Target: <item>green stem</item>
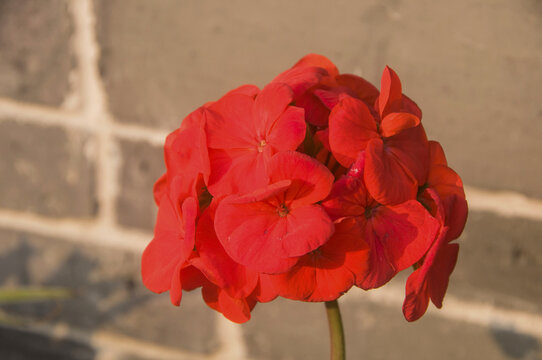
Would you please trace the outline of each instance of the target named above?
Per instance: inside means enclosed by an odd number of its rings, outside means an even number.
[[[345,345],[344,334],[341,316],[337,300],[333,300],[325,303],[329,326],[330,334],[331,356],[331,360],[345,360]]]

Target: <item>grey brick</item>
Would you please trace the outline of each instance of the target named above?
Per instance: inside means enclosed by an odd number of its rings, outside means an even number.
[[[172,129],[177,126],[183,117],[201,104],[217,98],[227,91],[244,83],[265,84],[308,52],[321,51],[340,61],[343,57],[341,51],[351,51],[353,44],[359,44],[358,37],[363,34],[358,17],[361,10],[369,6],[364,2],[338,2],[337,8],[349,8],[348,12],[340,12],[346,19],[329,18],[330,14],[326,3],[277,1],[258,3],[242,0],[224,2],[210,1],[182,1],[168,0],[151,4],[144,0],[131,1],[128,8],[123,0],[95,0],[97,16],[98,37],[102,52],[101,69],[113,113],[120,120]],[[342,40],[336,41],[339,34]]]
[[[409,323],[404,320],[400,308],[393,309],[361,301],[348,301],[341,305],[346,337],[347,358],[372,360],[381,359],[527,359],[539,359],[542,355],[540,340],[530,336],[516,333],[509,329],[486,328],[466,323],[453,321],[427,315],[416,323]],[[281,300],[258,305],[253,313],[253,317],[246,326],[244,333],[252,358],[260,360],[267,359],[281,360],[292,359],[324,359],[329,357],[328,330],[324,304],[320,303],[315,304]],[[352,291],[362,291],[356,288]]]
[[[152,190],[154,183],[165,170],[162,148],[153,146],[143,142],[121,141],[121,149],[123,156],[123,164],[121,168],[121,183],[119,195],[117,202],[118,218],[119,223],[124,226],[152,230],[155,220],[157,208],[154,202]]]
[[[48,336],[29,333],[19,329],[16,329],[5,326],[0,326],[0,358],[7,360],[33,360],[37,359],[44,360],[91,360],[95,359],[96,351],[88,345],[69,340],[59,340]]]
[[[39,286],[64,287],[74,292],[74,297],[66,300],[26,303],[2,306],[9,316],[16,317],[29,327],[35,321],[45,321],[52,325],[62,323],[87,331],[104,330],[159,344],[201,353],[210,353],[218,347],[214,324],[215,312],[206,306],[198,291],[185,293],[180,309],[171,305],[167,294],[153,294],[142,285],[140,277],[140,255],[67,242],[44,237],[0,229],[0,286]]]
[[[363,40],[359,44],[365,47],[367,56],[361,58],[361,67],[370,78],[376,81],[385,62],[397,71],[403,82],[405,92],[418,102],[424,113],[424,123],[429,136],[442,143],[450,163],[459,173],[467,184],[493,189],[516,190],[532,196],[542,197],[542,190],[538,181],[542,176],[542,168],[536,155],[542,153],[542,144],[539,140],[542,133],[542,103],[538,100],[542,89],[542,25],[540,4],[534,1],[511,1],[502,0],[489,2],[478,0],[474,1],[456,1],[450,4],[430,1],[414,2],[389,2],[364,20],[371,25],[371,41]]]
[[[0,96],[9,97],[17,100],[52,105],[60,105],[69,90],[68,76],[74,62],[70,43],[70,38],[73,31],[73,25],[68,12],[66,0],[41,1],[37,0],[5,0],[0,2]]]
[[[101,67],[113,114],[121,120],[173,129],[186,114],[204,102],[215,99],[228,90],[243,83],[263,85],[306,53],[315,52],[327,55],[345,72],[360,73],[378,85],[383,67],[388,63],[402,78],[405,92],[418,102],[424,112],[424,122],[430,137],[442,142],[451,164],[469,184],[487,188],[516,190],[533,196],[542,197],[538,179],[542,178],[542,169],[535,154],[542,153],[541,135],[542,105],[538,97],[542,90],[542,24],[539,5],[534,1],[481,0],[446,3],[426,0],[417,2],[391,1],[335,2],[332,7],[349,11],[331,11],[328,3],[323,1],[275,1],[262,4],[243,0],[223,2],[209,1],[164,1],[151,5],[143,0],[129,2],[96,0],[99,39],[102,50]]]
[[[54,217],[91,217],[96,214],[97,208],[95,182],[95,140],[87,134],[65,130],[55,127],[44,127],[20,123],[2,119],[0,123],[0,189],[0,207],[16,210],[33,212]]]
[[[460,250],[458,263],[450,281],[449,293],[461,298],[489,302],[503,307],[542,313],[542,246],[542,223],[530,220],[515,218],[505,218],[483,212],[470,212],[466,229],[460,241]]]

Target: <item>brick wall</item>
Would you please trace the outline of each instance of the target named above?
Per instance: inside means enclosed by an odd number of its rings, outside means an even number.
[[[386,63],[400,74],[407,94],[417,101],[424,111],[424,123],[429,136],[442,142],[450,163],[464,178],[471,214],[461,242],[460,258],[442,311],[431,310],[418,322],[408,325],[401,315],[404,277],[368,294],[355,288],[341,299],[349,355],[366,359],[542,359],[542,98],[542,6],[537,0],[464,0],[452,2],[379,0],[362,1],[276,1],[261,3],[242,0],[223,1],[67,0],[0,0],[0,287],[21,285],[62,286],[74,290],[77,296],[65,301],[0,306],[9,319],[0,322],[0,357],[10,359],[327,359],[327,327],[323,305],[280,300],[257,306],[249,323],[235,326],[205,306],[198,293],[187,293],[179,310],[169,305],[168,296],[150,294],[139,281],[139,254],[151,238],[155,212],[150,189],[163,170],[161,143],[190,110],[243,83],[264,84],[307,52],[327,54],[343,72],[357,73],[376,83]]]

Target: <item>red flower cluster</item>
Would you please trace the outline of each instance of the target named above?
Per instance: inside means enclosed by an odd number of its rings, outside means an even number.
[[[186,117],[180,127],[167,137],[165,145],[166,172],[156,183],[154,193],[159,208],[154,238],[144,251],[142,262],[143,283],[153,292],[169,291],[172,304],[179,306],[183,291],[201,287],[205,303],[231,320],[239,323],[247,321],[256,302],[269,302],[278,296],[301,301],[330,301],[338,298],[353,286],[370,289],[382,286],[399,272],[413,266],[415,270],[408,278],[403,312],[408,321],[416,320],[425,313],[429,299],[439,308],[457,258],[458,245],[450,242],[461,234],[467,217],[467,207],[461,179],[448,165],[440,144],[427,139],[421,120],[421,111],[414,102],[402,94],[401,83],[394,71],[385,67],[380,91],[359,76],[340,73],[332,62],[320,55],[307,55],[261,90],[251,85],[242,86],[226,94],[217,101],[206,104]]]

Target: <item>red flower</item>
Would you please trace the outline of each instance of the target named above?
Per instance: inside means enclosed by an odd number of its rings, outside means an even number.
[[[428,144],[424,129],[420,123],[420,118],[415,114],[403,111],[403,103],[410,104],[401,93],[401,84],[392,69],[386,68],[382,80],[382,91],[377,101],[378,107],[382,109],[379,113],[382,120],[375,118],[374,113],[363,101],[344,95],[330,114],[329,125],[329,143],[334,156],[343,166],[348,167],[354,162],[359,152],[366,149],[366,163],[365,182],[368,190],[377,201],[383,204],[396,204],[415,198],[418,186],[423,183],[427,176],[428,156]],[[407,105],[408,110],[414,108],[413,112],[417,113],[415,105]]]
[[[248,269],[244,266],[234,261],[225,251],[218,239],[214,230],[214,219],[216,208],[216,201],[210,207],[206,209],[200,218],[197,225],[195,246],[198,256],[191,259],[191,264],[197,268],[213,283],[218,286],[233,298],[246,298],[254,291],[259,279],[258,273]]]
[[[256,300],[254,297],[240,298],[233,298],[223,289],[209,282],[208,282],[202,286],[202,296],[207,305],[213,309],[221,313],[230,320],[237,323],[243,323],[247,321],[251,318],[251,310],[256,306]]]
[[[280,295],[289,299],[315,302],[335,300],[350,289],[352,285],[366,277],[368,269],[368,259],[369,251],[367,243],[357,235],[357,231],[353,228],[358,226],[354,219],[339,220],[335,225],[335,232],[328,242],[317,249],[301,257],[295,266],[285,274],[276,275],[274,280]]]
[[[333,232],[333,224],[321,206],[314,204],[327,196],[333,183],[333,176],[323,165],[308,156],[295,152],[282,152],[275,155],[269,163],[270,184],[247,195],[231,195],[222,200],[218,206],[215,221],[215,227],[218,237],[228,254],[236,261],[254,270],[267,273],[283,273],[294,266],[300,256],[316,249],[327,241]]]
[[[269,177],[267,167],[272,155],[279,151],[295,150],[303,140],[305,136],[305,126],[303,114],[303,110],[289,105],[293,96],[292,91],[286,84],[272,83],[264,88],[256,97],[238,93],[228,94],[215,103],[209,105],[206,121],[206,129],[211,171],[206,183],[211,194],[218,197],[236,193],[246,193],[267,185]]]
[[[174,187],[176,193],[172,194],[173,199],[189,196],[197,197],[201,192],[201,188],[203,185],[203,177],[208,176],[210,168],[207,150],[206,136],[204,130],[206,111],[204,108],[199,108],[184,119],[180,128],[168,135],[164,148],[164,152],[166,167],[166,172],[156,183],[154,187],[154,194],[155,202],[159,205],[160,198]],[[175,181],[175,186],[171,185]]]
[[[457,258],[458,245],[449,243],[460,235],[465,225],[468,210],[461,179],[447,164],[443,150],[437,142],[428,142],[421,120],[422,114],[417,105],[402,93],[401,82],[394,71],[386,67],[382,76],[380,91],[361,77],[340,73],[336,66],[324,56],[310,53],[260,91],[255,85],[243,85],[204,105],[186,117],[179,128],[167,137],[164,148],[166,172],[155,184],[154,195],[159,208],[153,239],[142,254],[142,275],[144,284],[153,292],[169,291],[171,302],[179,306],[183,292],[201,288],[204,301],[232,321],[240,323],[248,321],[257,302],[268,302],[279,296],[302,301],[329,301],[337,299],[354,285],[367,290],[382,286],[399,272],[411,266],[416,268],[407,281],[403,312],[409,322],[418,318],[426,311],[429,301],[440,307]]]
[[[446,158],[439,143],[430,141],[430,154],[431,164],[427,181],[419,199],[441,223],[441,228],[438,235],[430,249],[417,269],[408,278],[406,288],[406,295],[403,306],[403,312],[407,321],[414,321],[421,317],[426,311],[430,299],[437,308],[441,308],[443,299],[448,285],[449,278],[455,266],[458,257],[459,245],[448,243],[460,236],[465,225],[468,209],[461,180],[457,174],[447,166]]]
[[[154,292],[161,293],[169,290],[172,303],[176,305],[180,303],[182,295],[181,273],[194,248],[195,228],[195,223],[197,211],[197,207],[195,199],[191,197],[186,198],[182,203],[182,208],[179,201],[173,201],[169,195],[165,193],[160,200],[160,203],[154,237],[145,250],[142,257],[142,277],[144,285]]]
[[[364,239],[368,244],[370,250],[369,261],[369,270],[366,277],[357,281],[357,285],[365,289],[380,287],[387,282],[398,272],[410,267],[422,257],[431,245],[439,226],[437,222],[417,200],[409,200],[396,205],[383,205],[374,200],[367,190],[364,181],[365,165],[365,154],[361,153],[348,175],[336,182],[330,195],[323,205],[333,218],[353,218],[358,226],[352,228],[358,238]]]
[[[441,200],[444,207],[444,223],[448,228],[447,240],[450,241],[459,237],[463,230],[465,225],[468,213],[468,208],[461,179],[457,173],[447,166],[447,162],[441,146],[438,142],[430,141],[429,144],[430,164],[428,176],[424,186],[424,190],[419,197],[419,201],[432,210],[432,214],[436,214],[437,208],[434,199],[428,192],[429,189],[433,189]]]

